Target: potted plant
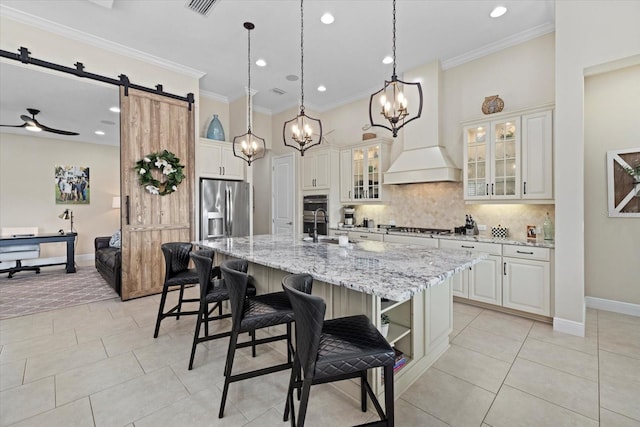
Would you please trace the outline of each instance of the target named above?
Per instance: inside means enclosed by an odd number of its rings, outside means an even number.
[[[388,332],[390,320],[389,316],[385,313],[381,315],[381,332],[382,336],[386,338],[388,334]]]

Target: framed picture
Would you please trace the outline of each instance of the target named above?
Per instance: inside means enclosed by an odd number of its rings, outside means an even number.
[[[73,166],[55,166],[54,175],[55,188],[54,191],[56,204],[90,204],[90,176],[89,167]]]
[[[640,217],[640,148],[632,148],[634,149],[617,150],[607,151],[607,157],[608,210],[608,217]]]
[[[536,226],[534,225],[527,225],[526,228],[527,239],[531,240],[535,240],[537,237]]]

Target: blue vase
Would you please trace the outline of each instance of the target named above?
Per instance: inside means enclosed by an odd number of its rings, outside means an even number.
[[[212,119],[209,125],[207,133],[207,138],[216,140],[225,141],[225,135],[224,130],[220,121],[217,114],[214,114]]]

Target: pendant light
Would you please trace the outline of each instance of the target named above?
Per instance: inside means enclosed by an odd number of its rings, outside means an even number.
[[[421,116],[423,101],[422,89],[419,82],[411,83],[405,82],[398,79],[396,73],[396,0],[393,0],[393,73],[390,81],[385,80],[384,87],[379,91],[371,95],[369,106],[369,114],[371,126],[382,127],[391,131],[395,138],[399,130],[407,124]],[[407,97],[405,95],[405,91],[409,89],[417,90],[419,102],[416,114],[409,113]],[[381,108],[380,113],[386,120],[386,122],[375,123],[374,117],[377,113],[377,108]],[[406,117],[414,115],[407,120]]]
[[[305,114],[304,99],[304,29],[303,0],[300,0],[301,31],[300,43],[301,53],[301,101],[299,114],[294,118],[284,123],[283,130],[283,135],[284,145],[291,147],[299,151],[302,157],[306,150],[321,143],[322,137],[322,125],[320,120],[311,117]]]
[[[251,109],[252,105],[251,76],[251,52],[250,33],[256,26],[250,22],[246,22],[242,25],[247,29],[248,39],[248,71],[247,108],[247,114],[248,132],[240,136],[234,137],[233,142],[233,150],[234,156],[241,158],[251,166],[252,162],[265,156],[266,148],[265,140],[253,134],[251,129],[252,121],[252,113]]]

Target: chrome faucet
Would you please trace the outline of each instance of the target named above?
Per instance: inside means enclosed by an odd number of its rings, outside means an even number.
[[[319,208],[314,211],[314,219],[313,238],[313,242],[316,243],[318,242],[317,221],[317,215],[319,211],[322,211],[324,214],[325,225],[326,224],[328,223],[328,215],[325,209],[321,208]]]

